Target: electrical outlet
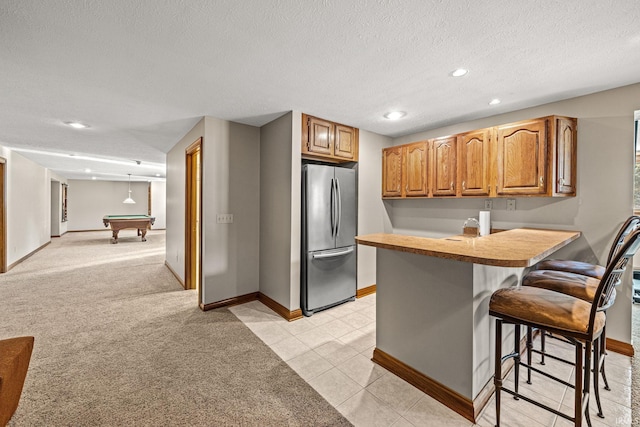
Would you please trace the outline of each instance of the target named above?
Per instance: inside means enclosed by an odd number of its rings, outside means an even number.
[[[233,223],[233,214],[217,214],[217,223],[224,224],[229,223]]]
[[[516,200],[514,199],[507,199],[507,211],[515,211],[516,209]]]
[[[488,199],[487,198],[484,202],[484,209],[487,210],[491,210],[492,208],[492,200]]]

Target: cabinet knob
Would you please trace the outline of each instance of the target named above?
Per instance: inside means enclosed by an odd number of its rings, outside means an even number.
[[[542,187],[544,186],[544,177],[542,176],[539,177],[539,182],[540,182],[539,186]]]
[[[453,180],[450,184],[450,188],[453,192],[454,188],[454,185]]]
[[[462,181],[462,190],[466,190],[466,181]]]

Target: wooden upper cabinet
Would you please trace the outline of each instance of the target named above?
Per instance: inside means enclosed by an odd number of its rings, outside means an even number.
[[[553,128],[555,146],[554,149],[555,160],[554,193],[564,195],[575,195],[576,191],[576,166],[577,152],[576,148],[577,136],[577,119],[564,117],[554,117]]]
[[[457,136],[452,137],[440,138],[432,140],[432,162],[431,166],[432,174],[431,184],[433,196],[456,196],[456,183],[457,177],[456,173],[457,159]]]
[[[491,129],[482,129],[458,135],[458,141],[457,141],[459,153],[458,168],[460,195],[465,196],[490,196],[490,145]]]
[[[496,195],[546,195],[548,185],[546,176],[547,166],[547,119],[543,118],[500,126],[496,127],[497,169]]]
[[[336,123],[335,129],[334,156],[343,158],[349,161],[357,160],[357,134],[356,129],[342,125]]]
[[[404,158],[403,179],[405,191],[405,196],[410,197],[424,197],[428,195],[428,141],[421,141],[404,146]]]
[[[383,197],[505,197],[524,196],[571,197],[576,195],[577,169],[577,119],[559,116],[549,116],[513,123],[389,148],[383,156]]]
[[[309,116],[307,121],[308,133],[307,148],[308,152],[317,154],[328,155],[333,155],[334,135],[334,124],[324,120]]]
[[[358,138],[359,134],[358,129],[304,114],[302,114],[302,156],[309,159],[322,160],[334,163],[353,161],[358,161]]]
[[[382,176],[382,197],[403,197],[402,186],[403,152],[404,150],[402,146],[397,146],[395,147],[385,148],[382,152],[382,161],[383,165]]]

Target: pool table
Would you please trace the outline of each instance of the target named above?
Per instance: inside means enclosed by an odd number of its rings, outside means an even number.
[[[137,229],[138,234],[143,242],[146,241],[146,230],[151,228],[155,221],[155,218],[148,215],[105,215],[103,218],[104,227],[111,225],[112,235],[111,243],[115,244],[118,243],[118,234],[121,229]]]

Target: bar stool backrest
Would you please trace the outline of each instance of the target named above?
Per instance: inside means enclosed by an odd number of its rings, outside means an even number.
[[[630,259],[633,257],[640,247],[640,230],[636,229],[630,233],[623,239],[623,243],[610,261],[595,293],[593,301],[599,301],[593,304],[591,309],[588,333],[592,335],[597,312],[605,310],[611,306],[615,299],[614,297],[615,287],[621,280],[622,276],[625,271]]]
[[[624,242],[626,237],[632,232],[636,230],[640,225],[640,216],[632,215],[625,222],[619,230],[614,240],[609,252],[607,260],[607,265],[610,263],[617,250],[621,248]]]

